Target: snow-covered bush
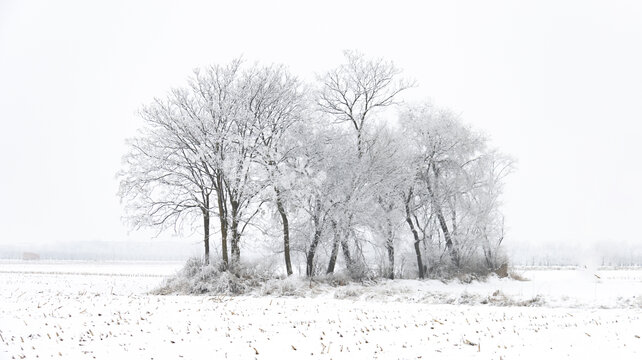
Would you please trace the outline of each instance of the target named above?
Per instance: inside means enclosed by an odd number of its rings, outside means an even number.
[[[335,300],[336,299],[357,298],[364,294],[364,288],[362,287],[352,287],[348,286],[335,291],[334,296]]]
[[[328,274],[325,276],[316,278],[317,281],[321,281],[326,283],[334,287],[348,285],[351,281],[351,279],[349,275],[345,273],[341,272],[338,273]]]
[[[284,279],[273,279],[269,280],[262,285],[260,289],[260,295],[286,296],[303,296],[304,293],[303,288],[308,285],[295,277],[289,277]]]
[[[272,277],[265,267],[254,264],[239,264],[224,271],[224,267],[222,263],[218,262],[212,262],[205,264],[203,260],[199,258],[192,258],[187,261],[185,266],[172,277],[168,278],[160,288],[154,291],[158,294],[201,294],[238,295],[245,294],[260,286]]]
[[[352,280],[361,282],[374,280],[376,277],[376,273],[370,269],[364,262],[360,261],[354,263],[349,266],[347,270],[349,275]]]

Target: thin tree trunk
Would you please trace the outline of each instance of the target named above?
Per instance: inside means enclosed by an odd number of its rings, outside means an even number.
[[[387,276],[390,280],[394,279],[394,248],[390,242],[387,246],[388,254],[389,267],[388,276]]]
[[[358,158],[361,159],[363,155],[362,142],[362,134],[360,129],[358,129],[357,132],[357,142]]]
[[[459,257],[456,249],[453,245],[452,236],[448,228],[441,206],[436,198],[435,192],[432,186],[429,178],[429,174],[426,174],[425,178],[427,189],[431,198],[434,210],[437,216],[439,224],[444,236],[446,243],[446,248],[450,253],[452,260],[456,267],[459,267]],[[432,168],[436,178],[438,177],[439,173],[433,164]]]
[[[455,266],[459,267],[459,260],[457,252],[453,245],[452,238],[451,234],[448,228],[447,224],[440,208],[436,209],[437,215],[440,225],[440,227],[444,235],[446,242],[446,248],[450,253],[454,263],[455,263]]]
[[[394,279],[394,229],[390,215],[393,209],[393,204],[389,203],[387,206],[384,202],[383,198],[380,195],[378,198],[378,203],[385,213],[386,217],[387,235],[385,246],[388,254],[388,258],[389,266],[386,276],[390,279]]]
[[[417,231],[415,228],[411,218],[411,214],[409,204],[412,197],[412,189],[410,189],[408,196],[405,200],[405,204],[406,220],[409,226],[414,238],[414,247],[416,255],[418,270],[419,274],[419,278],[423,279],[425,275],[424,272],[424,268],[422,259],[420,245],[419,247],[420,241],[419,236]]]
[[[206,209],[202,209],[203,215],[204,237],[204,249],[205,253],[204,258],[205,265],[209,265],[210,261],[210,249],[209,245],[210,229],[210,215],[208,210]]]
[[[217,194],[217,200],[219,213],[219,217],[221,233],[221,247],[223,264],[224,268],[227,268],[229,261],[228,257],[227,238],[228,223],[227,220],[227,212],[225,204],[225,198],[223,186],[222,178],[221,174],[217,174],[216,178],[217,186],[216,190]]]
[[[275,186],[276,200],[276,204],[282,220],[283,229],[284,249],[284,253],[286,268],[287,275],[289,276],[293,274],[290,256],[289,231],[289,225],[287,215],[285,210],[281,199],[279,190]]]
[[[316,249],[320,241],[322,233],[322,228],[320,222],[319,216],[320,208],[320,201],[317,200],[315,212],[313,219],[314,224],[315,228],[314,236],[307,253],[306,260],[306,276],[311,277],[313,276],[314,268],[314,260]]]
[[[496,268],[493,260],[492,259],[492,253],[490,247],[490,245],[489,244],[487,249],[485,245],[484,248],[484,254],[485,256],[488,269],[492,271],[493,270]]]
[[[386,247],[388,254],[389,268],[389,272],[387,277],[390,279],[394,279],[394,242],[392,226],[390,219],[388,217],[387,221],[388,229],[388,237],[386,243]]]

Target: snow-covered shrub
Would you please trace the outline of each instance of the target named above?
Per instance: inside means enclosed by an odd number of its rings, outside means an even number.
[[[257,265],[259,264],[239,264],[224,271],[224,267],[222,263],[218,262],[212,262],[206,265],[202,259],[198,258],[191,258],[186,262],[185,266],[172,277],[168,278],[160,288],[154,291],[156,294],[201,294],[238,295],[245,294],[259,287],[273,276],[268,267]]]
[[[369,269],[367,265],[363,261],[359,261],[352,264],[348,267],[348,273],[351,279],[355,281],[360,281],[360,282],[372,280],[377,277],[375,273]]]
[[[519,281],[530,281],[529,279],[524,276],[523,272],[519,272],[514,269],[510,269],[508,273],[508,277],[511,279]]]
[[[229,272],[234,274],[243,279],[252,279],[262,283],[270,279],[277,278],[277,273],[274,262],[255,260],[253,261],[244,261],[235,265],[230,266]]]
[[[342,272],[338,273],[329,274],[324,277],[319,277],[315,279],[319,280],[328,284],[334,287],[341,286],[345,286],[351,282],[351,279],[349,275],[345,273]]]
[[[366,290],[362,287],[356,287],[348,286],[335,291],[334,298],[336,299],[357,298],[361,296],[364,292]]]
[[[302,296],[303,294],[302,288],[306,285],[298,279],[294,277],[289,277],[284,279],[273,279],[269,280],[262,285],[260,291],[261,295],[288,296]]]
[[[521,300],[516,300],[506,295],[499,290],[497,290],[486,298],[480,301],[481,304],[488,304],[498,306],[523,306],[532,307],[543,306],[545,303],[544,297],[537,295],[529,299]]]

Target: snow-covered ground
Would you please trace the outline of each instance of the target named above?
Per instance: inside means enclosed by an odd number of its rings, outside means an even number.
[[[0,359],[42,358],[79,359],[198,359],[206,357],[216,359],[281,358],[363,359],[380,358],[490,358],[494,359],[591,358],[640,359],[642,353],[642,269],[615,270],[559,269],[523,270],[524,282],[493,278],[488,281],[471,283],[428,281],[388,281],[371,286],[350,285],[336,288],[296,279],[268,284],[250,296],[237,297],[199,296],[158,296],[146,294],[162,282],[162,276],[172,274],[181,267],[181,263],[140,263],[38,262],[0,261]],[[279,293],[290,293],[296,296],[278,297]]]
[[[11,260],[0,259],[0,273],[18,273],[76,275],[110,275],[164,277],[172,274],[181,268],[185,262],[171,262],[141,261],[137,262],[131,261],[58,261],[51,260],[41,261],[33,261]]]

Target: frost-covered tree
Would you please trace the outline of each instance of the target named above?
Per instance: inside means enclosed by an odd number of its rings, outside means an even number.
[[[502,240],[495,240],[496,234],[490,235],[491,229],[503,234],[503,224],[496,223],[501,216],[498,209],[503,177],[510,171],[512,162],[497,152],[488,149],[486,139],[463,124],[458,117],[449,111],[424,104],[407,109],[402,116],[402,125],[406,138],[411,144],[411,161],[414,165],[414,180],[405,192],[406,221],[413,235],[420,276],[426,271],[421,266],[422,257],[419,245],[420,241],[433,240],[427,248],[442,252],[434,258],[432,266],[440,266],[444,254],[448,252],[451,265],[458,269],[465,265],[461,262],[473,258],[481,246],[485,249],[488,266],[493,270],[496,264],[490,259]],[[490,241],[495,245],[489,244],[489,237],[495,239]]]
[[[151,226],[163,230],[171,223],[176,228],[186,220],[192,221],[195,210],[203,216],[203,230],[205,238],[205,258],[209,259],[210,217],[215,214],[219,216],[222,260],[226,265],[229,261],[227,245],[230,241],[232,261],[238,263],[240,256],[240,238],[248,224],[259,211],[262,201],[253,202],[270,181],[275,193],[279,193],[279,168],[288,152],[285,142],[285,132],[294,121],[299,121],[302,105],[300,83],[281,66],[242,68],[240,59],[225,66],[216,65],[196,70],[185,87],[172,90],[165,100],[157,99],[141,111],[145,126],[138,137],[130,141],[132,149],[124,159],[125,167],[121,173],[120,197],[127,202],[128,218],[135,226]],[[279,208],[283,209],[281,201],[277,200]],[[287,248],[287,230],[284,235]],[[287,229],[287,218],[283,229]]]
[[[380,267],[382,275],[392,280],[395,276],[395,241],[398,237],[398,228],[403,219],[403,202],[400,194],[405,186],[405,182],[408,177],[403,155],[405,151],[399,132],[385,127],[381,127],[370,137],[368,150],[361,159],[361,163],[369,165],[363,170],[367,180],[365,186],[366,192],[363,197],[366,201],[362,206],[362,225],[368,232],[374,247],[384,249],[387,264]]]
[[[465,229],[469,238],[476,239],[483,252],[485,263],[488,269],[497,269],[505,259],[501,259],[500,247],[503,241],[505,232],[504,223],[504,217],[501,211],[501,198],[503,191],[505,177],[513,171],[513,160],[505,155],[495,150],[491,150],[485,153],[467,169],[469,175],[467,179],[467,191],[462,194],[460,202],[462,222],[466,225],[459,228]]]
[[[193,95],[198,100],[193,102],[182,102],[182,106],[190,112],[191,118],[196,119],[204,125],[205,137],[205,146],[203,164],[204,169],[216,198],[216,211],[219,221],[219,229],[221,237],[221,253],[224,266],[229,264],[228,237],[229,224],[228,217],[228,206],[224,168],[231,144],[231,135],[234,119],[243,114],[243,107],[239,95],[238,80],[240,76],[242,63],[240,59],[236,59],[226,65],[214,65],[201,69],[196,69],[192,78],[190,79],[187,92]]]
[[[491,271],[503,262],[500,246],[504,237],[504,222],[500,207],[504,178],[512,169],[512,160],[489,147],[486,138],[462,123],[454,113],[425,104],[405,107],[400,114],[385,110],[400,102],[399,95],[413,84],[400,78],[400,72],[389,60],[369,59],[357,52],[345,52],[346,62],[320,77],[315,92],[306,91],[315,86],[302,83],[283,66],[244,65],[240,60],[195,70],[186,84],[140,110],[145,126],[130,143],[130,150],[125,157],[119,194],[126,204],[127,218],[134,227],[149,226],[160,230],[202,227],[206,262],[210,256],[210,227],[220,232],[221,269],[236,268],[241,260],[241,243],[283,255],[285,272],[288,276],[304,266],[307,277],[344,268],[355,278],[382,276],[392,279],[403,272],[406,256],[416,259],[418,278],[456,271],[471,271],[481,266]]]
[[[292,124],[300,120],[303,109],[303,99],[299,81],[282,66],[272,66],[262,67],[256,65],[234,73],[235,77],[230,80],[231,93],[218,106],[234,110],[226,124],[220,160],[217,164],[221,177],[221,196],[226,214],[226,229],[230,232],[231,260],[234,264],[240,261],[240,245],[241,237],[246,229],[260,212],[262,205],[268,200],[262,197],[267,187],[274,192],[274,199],[282,219],[284,232],[284,248],[288,275],[292,272],[289,257],[289,236],[287,215],[282,197],[282,169],[285,165],[290,148],[287,143],[287,133]]]
[[[287,275],[293,274],[290,253],[290,234],[288,214],[289,199],[295,187],[296,174],[292,166],[295,166],[297,149],[304,145],[298,141],[297,136],[301,131],[300,126],[294,129],[303,119],[306,110],[306,106],[302,84],[282,66],[274,66],[260,69],[253,77],[251,96],[248,103],[253,125],[256,129],[258,153],[255,161],[265,169],[266,192],[270,193],[281,220],[283,236],[283,249]]]
[[[303,228],[302,249],[305,254],[306,276],[314,276],[318,267],[317,254],[319,247],[323,245],[325,240],[334,244],[333,229],[334,215],[340,204],[339,199],[342,192],[342,176],[341,172],[344,167],[340,165],[343,157],[343,150],[347,149],[346,143],[342,141],[343,135],[335,129],[326,128],[318,119],[311,118],[301,130],[299,137],[305,146],[299,147],[296,158],[296,187],[290,192],[293,205],[302,210],[300,216],[299,227]],[[338,248],[335,246],[331,252],[330,273],[334,270]]]
[[[204,147],[206,133],[203,125],[193,120],[179,104],[183,101],[193,101],[183,89],[176,89],[171,92],[166,99],[157,99],[150,105],[143,108],[140,113],[146,124],[138,136],[129,141],[130,150],[124,158],[124,169],[119,173],[121,178],[119,195],[126,204],[126,219],[134,228],[151,227],[161,231],[169,227],[179,230],[186,224],[192,225],[201,216],[203,223],[205,261],[209,260],[210,217],[212,210],[212,185],[206,175],[208,166],[206,162]]]
[[[359,216],[365,213],[359,209],[371,209],[373,205],[383,208],[385,213],[389,213],[394,206],[390,201],[386,201],[381,193],[389,191],[382,184],[389,180],[378,176],[388,176],[379,168],[386,156],[371,153],[378,132],[375,126],[375,118],[381,110],[395,104],[400,93],[414,84],[400,77],[400,70],[395,67],[393,63],[382,59],[369,59],[357,52],[345,51],[345,63],[329,71],[320,79],[321,85],[317,101],[319,107],[333,123],[350,125],[345,130],[347,134],[352,134],[356,149],[355,157],[349,152],[344,152],[343,157],[339,163],[344,165],[341,187],[343,193],[334,200],[337,206],[338,216],[331,222],[335,238],[327,272],[333,272],[338,247],[341,246],[347,265],[362,273],[367,264],[363,260],[362,245],[357,237],[357,233],[371,233],[370,224]],[[394,263],[394,254],[391,239],[387,243],[390,258]],[[353,241],[356,254],[350,256],[349,241],[350,237]]]
[[[338,123],[348,123],[356,134],[356,145],[359,156],[364,153],[365,132],[371,123],[375,112],[395,104],[401,92],[413,86],[415,84],[400,77],[401,71],[391,62],[380,58],[376,59],[370,59],[356,51],[344,51],[345,63],[329,71],[319,79],[322,85],[317,100],[318,104],[323,111],[331,116]]]

